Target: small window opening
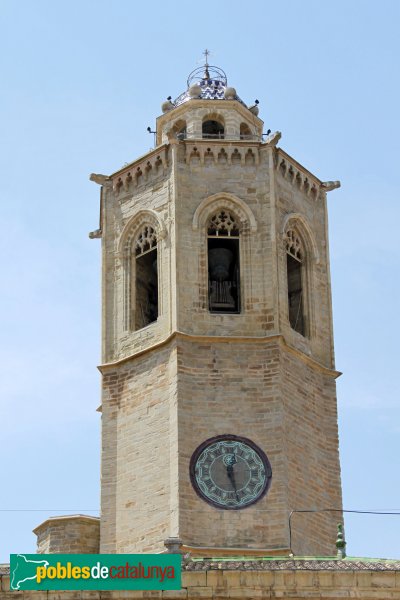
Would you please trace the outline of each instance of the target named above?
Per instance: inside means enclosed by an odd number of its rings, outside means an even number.
[[[251,131],[250,130],[249,126],[245,123],[241,123],[240,126],[240,139],[244,140],[248,140],[252,139]]]
[[[202,134],[203,138],[220,139],[224,139],[224,126],[220,122],[213,120],[208,120],[203,123],[202,128]]]
[[[240,276],[239,253],[239,229],[233,216],[224,210],[210,219],[208,227],[208,265],[209,287],[209,311],[215,313],[240,313]]]
[[[305,337],[305,322],[303,306],[304,306],[303,289],[303,253],[301,241],[297,235],[293,230],[289,230],[286,237],[287,261],[287,276],[288,298],[289,317],[290,327]]]
[[[175,137],[180,140],[182,140],[186,139],[187,135],[187,128],[186,121],[182,119],[177,120],[172,128],[172,132]]]
[[[187,131],[186,126],[184,126],[178,131],[176,137],[178,138],[176,139],[182,140],[186,139],[187,135]]]
[[[157,320],[158,316],[158,279],[157,256],[157,239],[153,228],[149,226],[145,226],[137,241],[135,252],[136,256],[135,283],[135,329],[137,330],[142,328]]]

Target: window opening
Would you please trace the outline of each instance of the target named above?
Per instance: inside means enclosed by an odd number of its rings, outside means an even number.
[[[202,128],[202,134],[203,138],[220,139],[224,139],[224,126],[220,122],[213,120],[208,120],[203,123]]]
[[[240,139],[244,140],[248,140],[252,139],[251,131],[250,130],[249,126],[245,123],[241,123],[240,126]]]
[[[184,126],[178,131],[176,135],[177,139],[182,140],[186,139],[187,135],[187,130],[186,126]]]
[[[149,226],[145,226],[137,239],[135,249],[135,259],[136,263],[135,276],[135,329],[137,330],[142,328],[157,320],[158,316],[158,279],[157,256],[157,239],[156,234],[153,228]]]
[[[287,265],[287,279],[288,297],[289,317],[290,327],[305,337],[305,322],[303,306],[304,305],[303,290],[304,255],[301,241],[294,230],[288,230],[286,237]]]
[[[219,313],[240,313],[240,276],[239,253],[239,229],[234,217],[228,211],[221,211],[210,219],[208,225],[208,251],[209,305],[210,312]]]

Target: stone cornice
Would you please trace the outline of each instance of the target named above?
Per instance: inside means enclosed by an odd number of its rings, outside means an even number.
[[[123,189],[127,190],[132,185],[137,187],[139,176],[146,180],[151,172],[161,168],[164,173],[169,165],[169,144],[162,144],[133,161],[110,175],[109,178],[112,182],[113,190],[117,193]]]
[[[96,522],[100,522],[100,518],[95,516],[80,514],[73,515],[68,515],[54,516],[50,517],[37,526],[32,530],[36,535],[44,526],[61,521],[63,522],[68,521],[81,521]]]
[[[184,332],[175,331],[163,340],[144,349],[112,362],[104,363],[98,366],[99,371],[103,374],[138,357],[164,346],[174,339],[180,339],[204,343],[226,343],[235,344],[248,343],[261,344],[277,342],[283,349],[296,356],[305,363],[322,373],[335,379],[342,374],[340,371],[327,367],[299,350],[289,345],[282,334],[276,334],[264,336],[214,336],[189,334]]]
[[[213,159],[217,165],[218,152],[225,151],[228,164],[231,163],[233,154],[239,152],[240,160],[243,167],[246,163],[246,151],[250,152],[256,166],[260,163],[259,154],[261,150],[274,148],[274,160],[275,168],[285,178],[298,185],[305,193],[317,199],[322,194],[340,186],[340,182],[323,182],[297,161],[280,148],[276,148],[270,140],[260,141],[224,139],[216,140],[191,138],[177,142],[185,147],[185,162],[189,162],[194,150],[198,155],[203,165],[208,147],[214,148]],[[164,144],[160,145],[106,177],[116,194],[120,193],[147,181],[161,170],[165,174],[170,162],[169,150],[170,144]]]
[[[323,183],[302,165],[280,148],[277,148],[274,157],[274,162],[276,170],[281,174],[284,179],[288,179],[291,183],[295,184],[308,196],[318,199],[321,192],[324,192]]]

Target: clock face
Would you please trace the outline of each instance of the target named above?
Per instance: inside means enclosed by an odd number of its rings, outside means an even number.
[[[239,509],[244,508],[256,502],[265,495],[270,485],[272,473],[270,464],[266,455],[261,449],[248,439],[228,434],[207,440],[197,448],[192,457],[190,465],[191,480],[195,490],[200,497],[216,507],[226,509]]]

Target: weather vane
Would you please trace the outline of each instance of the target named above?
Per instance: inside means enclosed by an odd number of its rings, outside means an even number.
[[[189,75],[187,81],[187,85],[188,89],[193,83],[204,85],[204,82],[212,80],[219,82],[226,87],[227,85],[227,77],[225,72],[218,67],[209,64],[209,58],[211,55],[210,49],[206,49],[202,52],[203,58],[196,61],[196,63],[201,65],[192,71]]]
[[[203,53],[205,57],[205,68],[204,77],[207,79],[209,79],[209,74],[208,65],[209,67],[208,60],[208,56],[210,55],[210,51],[207,49],[205,49],[205,50]]]

